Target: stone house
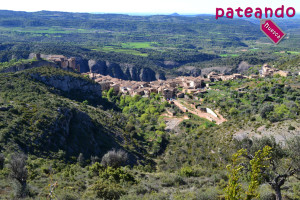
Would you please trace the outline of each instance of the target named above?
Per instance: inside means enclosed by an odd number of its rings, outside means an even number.
[[[166,99],[170,99],[174,97],[174,89],[173,89],[166,88],[162,90],[162,96]]]
[[[139,95],[142,96],[145,94],[144,91],[144,89],[135,89],[137,90],[133,90],[131,93],[131,96]]]
[[[185,93],[181,92],[175,95],[177,96],[175,97],[180,98],[184,98],[184,94]]]
[[[286,77],[292,74],[288,71],[284,71],[280,70],[276,72],[275,71],[273,75],[279,74],[281,76]]]
[[[119,93],[120,91],[120,84],[114,83],[116,84],[113,84],[109,87],[112,88],[113,88],[115,93]]]
[[[110,84],[111,86],[112,82],[101,82],[99,83],[101,86],[102,91],[107,90],[107,92],[110,88]]]
[[[76,58],[72,57],[68,59],[68,58],[62,55],[51,55],[47,56],[43,55],[41,56],[44,57],[50,61],[51,61],[55,63],[59,66],[64,69],[69,68],[73,69],[75,71],[80,71],[80,65],[76,65]]]

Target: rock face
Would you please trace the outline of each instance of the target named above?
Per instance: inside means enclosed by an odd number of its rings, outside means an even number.
[[[139,68],[131,64],[125,63],[118,64],[107,61],[88,60],[88,64],[90,72],[97,73],[104,75],[109,75],[113,77],[125,80],[146,81],[153,81],[158,79],[156,78],[165,79],[165,77],[162,72],[158,73],[154,72],[152,69],[148,68]]]
[[[23,64],[18,65],[3,69],[4,70],[0,70],[0,73],[4,73],[15,72],[24,70],[33,68],[45,66],[49,66],[58,68],[58,67],[55,63],[47,61],[41,60],[43,61],[32,61],[31,63]]]
[[[166,80],[165,74],[161,72],[157,72],[159,73],[156,73],[156,79],[161,80]]]
[[[152,69],[148,68],[143,68],[142,70],[141,68],[140,76],[140,80],[143,81],[152,81],[156,80],[156,76],[154,75],[156,75],[154,71]]]
[[[184,76],[192,76],[196,77],[201,75],[201,69],[198,68],[193,66],[182,66],[184,67],[180,67],[177,71],[179,75]]]
[[[85,59],[79,58],[81,57],[77,57],[75,58],[76,66],[80,65],[79,66],[80,70],[80,73],[85,73],[90,71],[88,61]]]
[[[232,68],[227,66],[219,66],[221,67],[217,67],[203,68],[202,71],[202,75],[206,75],[213,71],[215,71],[219,73],[223,73],[225,74],[230,73],[232,72]]]
[[[107,69],[106,62],[102,61],[90,60],[88,62],[89,71],[93,73],[98,73],[103,75],[107,75]]]
[[[88,60],[81,57],[75,57],[75,65],[80,69],[80,73],[85,73],[89,72],[96,73],[103,75],[109,75],[115,78],[123,79],[124,80],[145,81],[149,82],[150,81],[154,81],[158,79],[165,80],[165,74],[162,72],[156,72],[150,68],[147,67],[143,68],[127,63],[120,63],[120,64],[108,61],[102,60],[96,60],[92,59]],[[25,65],[27,66],[19,66],[13,67],[2,72],[13,72],[31,68],[45,65],[50,66],[60,67],[53,62],[45,61],[37,61],[41,63],[39,65],[35,64],[35,66]],[[167,68],[172,68],[179,64],[171,61],[166,61]],[[49,55],[41,54],[41,58],[48,59],[54,56],[64,56],[62,55]],[[31,59],[35,58],[35,53],[31,53],[28,58]]]
[[[107,70],[107,74],[113,77],[114,77],[127,80],[130,77],[126,77],[119,64],[113,63],[106,61]]]
[[[248,63],[244,61],[242,61],[238,66],[236,70],[238,74],[239,73],[242,73],[246,71],[251,67],[253,66]]]
[[[91,154],[98,155],[102,153],[101,150],[106,150],[101,143],[101,139],[99,143],[99,141],[95,139],[95,130],[100,127],[96,127],[91,118],[85,113],[75,109],[71,109],[63,107],[59,107],[57,110],[58,114],[57,119],[53,125],[52,129],[54,133],[60,133],[55,137],[49,137],[49,141],[46,143],[53,149],[57,149],[63,147],[65,152],[72,155],[77,154],[80,152],[84,154]],[[97,134],[104,136],[99,130]]]
[[[166,68],[175,68],[180,66],[180,63],[173,61],[164,61],[162,66]]]
[[[125,71],[126,76],[131,78],[128,79],[133,80],[140,80],[139,73],[140,73],[139,71],[134,65],[130,64],[121,64],[121,67],[123,67]]]
[[[75,108],[62,107],[58,107],[56,120],[52,124],[51,133],[42,134],[43,136],[38,143],[43,144],[45,149],[51,149],[55,151],[62,150],[68,155],[74,155],[78,156],[80,152],[81,153],[88,158],[92,155],[97,155],[100,157],[113,148],[118,149],[124,149],[118,142],[122,143],[123,138],[121,138],[117,141],[115,137],[119,137],[115,133],[111,133],[104,127],[100,124],[94,120],[86,113]],[[137,156],[129,152],[128,153],[128,157],[127,164],[132,165],[137,164]],[[110,117],[108,114],[106,117]]]
[[[102,94],[101,86],[98,84],[93,83],[88,81],[87,80],[76,77],[64,75],[65,76],[57,76],[59,75],[53,76],[41,76],[38,74],[32,74],[31,76],[37,80],[42,82],[47,85],[55,88],[60,90],[64,92],[74,92],[81,91],[85,94],[89,94],[90,95],[86,98],[92,98],[90,99],[97,98],[101,98]]]
[[[152,69],[147,67],[143,68],[127,63],[120,63],[120,64],[107,61],[99,60],[95,60],[91,59],[91,60],[84,59],[80,57],[74,57],[74,64],[80,71],[80,73],[88,73],[86,72],[98,73],[102,75],[109,75],[113,77],[125,80],[144,81],[148,82],[150,81],[154,81],[158,79],[165,80],[165,76],[164,72],[160,71],[161,72],[156,72]],[[33,61],[27,64],[23,64],[7,68],[0,71],[0,73],[15,72],[23,70],[37,67],[48,66],[59,68],[59,66],[54,62],[49,61],[45,60],[40,60],[36,61]],[[41,57],[45,59],[52,58],[50,57],[56,55],[49,55],[41,54]],[[31,59],[35,58],[35,53],[31,53],[28,58]],[[175,63],[167,63],[171,65]],[[61,54],[57,56],[62,56]]]
[[[53,122],[49,126],[47,130],[41,136],[36,138],[34,142],[36,146],[45,151],[54,151],[63,150],[68,155],[77,155],[82,152],[85,156],[96,155],[102,155],[113,147],[120,148],[120,147],[115,141],[108,133],[101,124],[96,122],[86,113],[74,108],[62,107],[58,107],[56,111],[56,116]]]

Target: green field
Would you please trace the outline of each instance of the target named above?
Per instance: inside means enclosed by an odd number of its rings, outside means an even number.
[[[122,43],[122,48],[151,48],[152,46],[152,44],[158,44],[155,42],[130,42],[126,43]]]
[[[240,55],[237,54],[220,54],[221,57],[236,57]]]
[[[300,52],[294,51],[287,51],[287,53],[294,54],[300,54]]]
[[[285,51],[281,52],[273,52],[276,54],[294,54],[295,55],[300,54],[300,52],[296,51]]]

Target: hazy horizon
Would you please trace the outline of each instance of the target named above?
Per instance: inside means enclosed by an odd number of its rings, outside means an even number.
[[[216,14],[214,13],[186,13],[182,14],[177,12],[165,13],[145,13],[137,12],[133,13],[127,12],[120,13],[122,12],[76,12],[68,11],[50,10],[44,10],[32,11],[16,10],[4,9],[0,9],[0,11],[6,11],[25,12],[29,12],[29,13],[46,11],[47,12],[63,12],[76,13],[80,13],[99,14],[117,14],[135,16],[142,16],[161,15],[168,15],[177,14],[181,16],[189,16],[206,15],[210,15],[214,16]],[[293,17],[299,17],[300,15],[300,14],[296,13],[297,14]],[[286,17],[282,19],[292,19],[287,17]],[[239,18],[239,17],[235,15],[234,18]],[[255,18],[253,15],[251,18]],[[273,16],[272,18],[277,18]],[[242,17],[245,19],[248,19],[244,17]],[[264,15],[264,12],[263,13]],[[263,17],[264,19],[264,16]]]
[[[239,7],[243,9],[250,7],[254,8],[259,7],[261,8],[268,7],[275,9],[283,5],[286,7],[294,7],[296,11],[300,9],[300,1],[296,2],[292,0],[274,0],[271,2],[267,2],[259,0],[254,0],[250,2],[231,0],[228,1],[218,0],[203,1],[199,0],[158,0],[146,0],[142,1],[134,0],[129,0],[125,1],[117,0],[106,1],[102,0],[87,0],[83,2],[53,0],[49,3],[46,4],[36,0],[21,1],[17,0],[13,0],[9,1],[6,1],[1,4],[1,10],[8,10],[32,12],[45,10],[50,11],[76,12],[87,13],[102,13],[129,14],[140,15],[167,14],[177,13],[181,15],[210,14],[214,14],[217,7],[225,10],[229,7],[235,9]]]
[[[52,10],[40,10],[32,11],[20,10],[4,9],[0,9],[0,11],[8,11],[23,12],[27,12],[31,13],[36,12],[43,12],[41,11],[50,12],[62,12],[77,13],[81,13],[98,14],[120,14],[135,15],[139,16],[139,15],[143,16],[144,15],[170,15],[174,14],[185,15],[215,15],[215,13],[186,13],[170,12],[166,13],[168,12],[163,13],[165,12],[158,13],[158,12],[122,12],[91,12],[77,11],[79,12],[74,11],[70,11]]]

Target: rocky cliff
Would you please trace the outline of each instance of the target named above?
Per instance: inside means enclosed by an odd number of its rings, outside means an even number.
[[[93,120],[88,114],[77,109],[72,109],[65,107],[58,107],[57,110],[57,117],[52,125],[51,129],[53,135],[49,135],[48,140],[49,141],[45,142],[45,138],[40,138],[41,142],[47,145],[51,149],[58,149],[63,147],[64,151],[71,155],[78,155],[79,151],[85,155],[100,155],[105,151],[109,150],[109,146],[106,146],[104,140],[111,145],[120,148],[118,144],[113,140],[113,138],[106,134],[104,128],[98,123]]]
[[[165,74],[162,72],[156,72],[152,69],[147,67],[143,68],[134,65],[129,63],[116,63],[104,60],[96,60],[90,59],[90,60],[79,57],[75,57],[76,66],[79,65],[80,67],[80,73],[84,73],[89,72],[98,73],[104,75],[109,75],[113,77],[125,80],[146,81],[153,81],[158,79],[165,80]],[[16,68],[11,68],[9,72],[13,72],[18,71],[29,68],[29,66],[26,67],[19,67],[14,71],[12,71]],[[41,54],[41,57],[47,59],[54,55]],[[31,59],[35,58],[35,53],[31,53],[28,58]],[[49,62],[51,66],[56,64],[55,63]],[[46,60],[42,62],[47,62]]]
[[[191,66],[183,66],[177,69],[177,75],[184,76],[192,76],[196,77],[201,75],[201,69],[197,67]]]
[[[47,85],[68,93],[76,93],[80,91],[81,95],[85,95],[86,99],[90,99],[101,98],[102,93],[101,86],[98,84],[90,82],[84,79],[72,76],[66,75],[57,75],[49,76],[45,75],[45,76],[38,73],[32,73],[31,76],[35,79],[42,82]]]
[[[107,61],[93,60],[89,60],[88,63],[88,67],[90,72],[97,73],[104,75],[109,75],[113,77],[126,80],[145,81],[153,81],[159,79],[165,80],[165,76],[163,72],[156,72],[153,70],[149,68],[140,68],[131,64],[125,63],[118,64]],[[85,71],[79,71],[84,72],[88,72],[87,70]],[[86,69],[86,67],[83,68]]]
[[[45,66],[49,66],[58,68],[58,66],[54,63],[49,61],[41,60],[39,61],[32,61],[28,63],[24,64],[20,64],[13,66],[0,70],[0,73],[4,73],[15,72],[24,70],[33,68]]]

